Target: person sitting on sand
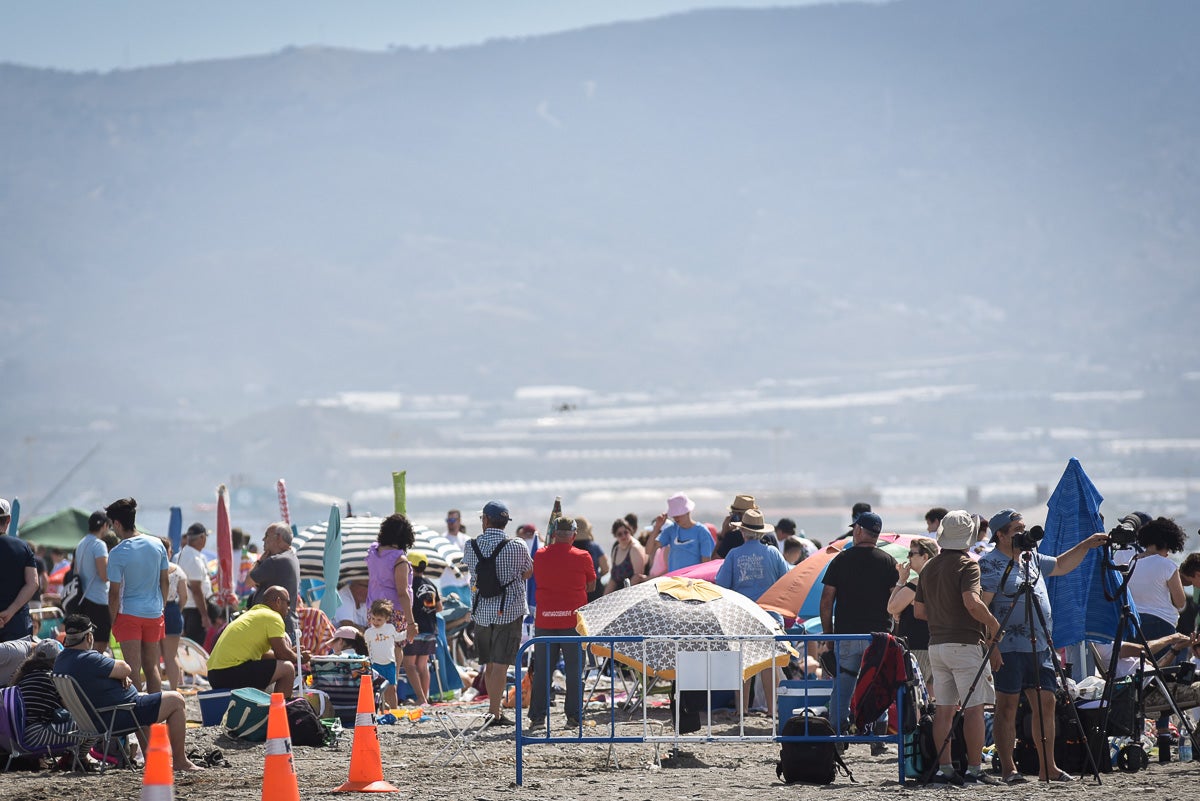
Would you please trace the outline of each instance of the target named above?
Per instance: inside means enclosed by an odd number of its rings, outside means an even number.
[[[64,649],[55,659],[53,672],[72,676],[86,697],[98,708],[127,703],[135,703],[134,710],[121,710],[116,713],[114,731],[134,731],[144,754],[147,748],[146,731],[152,723],[166,723],[172,752],[173,765],[177,771],[193,771],[203,769],[188,760],[185,741],[186,721],[185,701],[182,695],[174,690],[140,694],[132,685],[132,669],[125,661],[113,659],[94,650],[94,626],[86,615],[73,614],[64,619]],[[92,723],[103,727],[105,722],[97,719]]]

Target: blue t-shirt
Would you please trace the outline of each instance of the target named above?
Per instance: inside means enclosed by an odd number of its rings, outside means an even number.
[[[57,656],[53,672],[71,675],[79,685],[83,693],[98,708],[134,701],[138,694],[134,686],[124,687],[122,682],[110,677],[116,663],[112,658],[91,649],[84,650],[72,648],[66,648]]]
[[[108,565],[108,575],[111,583],[122,583],[120,613],[146,618],[156,618],[163,614],[164,602],[161,592],[160,573],[167,570],[169,566],[165,548],[157,538],[141,535],[136,535],[118,544],[109,554]]]
[[[75,551],[74,564],[76,573],[79,577],[83,591],[83,597],[87,600],[100,605],[108,605],[108,583],[100,578],[97,572],[95,559],[107,556],[108,550],[105,542],[89,532],[77,545]]]
[[[658,545],[670,547],[667,556],[669,572],[698,564],[713,553],[714,547],[713,537],[705,525],[697,523],[685,530],[677,524],[672,522],[661,530],[657,538]]]
[[[731,589],[755,601],[780,578],[786,574],[790,567],[777,548],[765,544],[758,540],[751,540],[731,550],[725,558],[715,578],[715,583],[720,586]]]
[[[1026,618],[1026,603],[1023,595],[1017,599],[1013,597],[1024,578],[1024,563],[1018,558],[1010,570],[1002,588],[999,584],[1012,560],[998,549],[994,549],[979,559],[981,590],[995,594],[989,606],[995,618],[1003,623],[1011,608],[1015,607],[1004,625],[1005,633],[998,648],[1002,653],[1029,652],[1029,628]],[[1057,559],[1034,551],[1029,566],[1029,580],[1033,589],[1033,596],[1045,619],[1045,630],[1054,631],[1045,577],[1049,576],[1056,567]],[[1033,619],[1036,648],[1039,653],[1049,649],[1048,640],[1035,611]]]

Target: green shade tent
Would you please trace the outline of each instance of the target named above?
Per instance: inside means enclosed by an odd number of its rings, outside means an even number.
[[[42,545],[72,550],[87,533],[89,513],[76,508],[69,508],[47,515],[37,517],[22,525],[19,533],[20,538],[34,545]]]

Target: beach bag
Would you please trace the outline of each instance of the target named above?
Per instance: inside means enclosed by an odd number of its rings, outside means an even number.
[[[78,613],[82,599],[82,584],[80,576],[76,572],[73,564],[65,574],[60,597],[63,610],[69,614]]]
[[[232,690],[229,705],[225,718],[225,724],[230,737],[250,742],[262,743],[266,741],[267,723],[270,705],[270,695],[256,688],[241,688]]]
[[[930,704],[918,718],[915,729],[904,736],[904,765],[906,778],[919,779],[924,778],[938,758],[938,753],[942,743],[935,740],[934,731],[934,707]],[[953,739],[948,748],[950,752],[950,761],[960,775],[964,775],[968,767],[967,753],[963,729],[963,721],[960,717],[955,726]]]
[[[478,604],[480,598],[501,597],[499,614],[503,614],[505,602],[507,598],[507,588],[517,581],[521,580],[520,576],[507,583],[501,583],[498,577],[496,566],[496,561],[502,549],[511,543],[523,545],[515,540],[505,540],[488,556],[484,558],[476,540],[471,540],[470,544],[477,558],[477,564],[474,570],[475,581],[473,610]]]
[[[322,747],[328,743],[327,730],[321,723],[313,707],[306,698],[295,698],[286,702],[285,709],[287,714],[291,743],[295,746]]]
[[[776,767],[776,775],[786,783],[831,784],[840,771],[854,782],[852,774],[839,754],[835,743],[831,741],[818,742],[781,742],[780,758]],[[827,718],[803,713],[791,717],[784,725],[781,733],[783,737],[798,736],[833,736],[835,733]]]

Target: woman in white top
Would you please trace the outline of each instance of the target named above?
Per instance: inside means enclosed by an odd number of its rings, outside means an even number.
[[[183,627],[183,619],[181,610],[188,596],[188,578],[182,567],[172,561],[168,567],[168,591],[164,606],[164,616],[165,634],[162,646],[162,659],[166,675],[172,690],[178,690],[182,682],[182,673],[178,660],[178,650]],[[173,557],[170,539],[160,538],[167,550],[168,560]]]
[[[1175,632],[1180,612],[1186,604],[1186,596],[1177,565],[1168,554],[1181,552],[1185,548],[1186,534],[1172,519],[1160,517],[1141,525],[1137,535],[1138,544],[1145,550],[1134,559],[1129,586],[1130,596],[1136,605],[1143,632],[1148,641],[1167,636]]]

